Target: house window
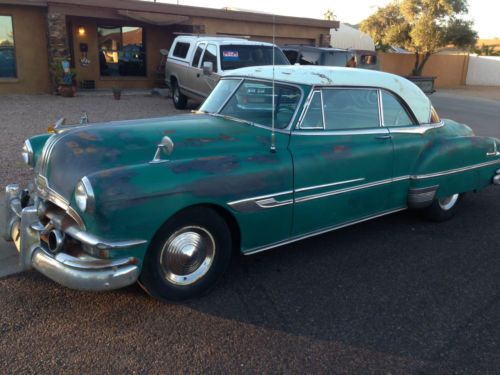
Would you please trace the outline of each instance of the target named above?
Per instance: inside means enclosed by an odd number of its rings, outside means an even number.
[[[17,76],[16,69],[16,64],[15,49],[13,33],[12,18],[11,16],[0,15],[0,78],[14,78]]]
[[[146,68],[145,53],[143,37],[143,28],[139,27],[120,26],[97,26],[98,38],[99,56],[100,72],[101,76],[146,76]]]

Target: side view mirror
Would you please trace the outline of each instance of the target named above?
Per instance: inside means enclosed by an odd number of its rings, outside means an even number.
[[[213,72],[213,63],[211,62],[207,62],[207,61],[203,63],[203,75],[211,75]]]

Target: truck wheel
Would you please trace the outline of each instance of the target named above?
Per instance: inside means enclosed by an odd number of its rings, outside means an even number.
[[[458,193],[449,196],[434,200],[432,205],[422,210],[422,212],[426,218],[432,221],[438,222],[442,222],[451,219],[456,213],[459,208],[461,202],[463,198],[463,194],[458,194]]]
[[[185,109],[187,104],[187,97],[180,92],[180,89],[178,83],[174,80],[172,84],[172,96],[174,105],[176,109]]]
[[[227,267],[230,259],[232,246],[231,241],[231,233],[224,219],[213,210],[208,208],[192,208],[182,212],[166,222],[155,236],[145,257],[142,271],[139,281],[140,285],[152,296],[159,299],[174,301],[185,300],[199,295],[207,291],[215,285]]]

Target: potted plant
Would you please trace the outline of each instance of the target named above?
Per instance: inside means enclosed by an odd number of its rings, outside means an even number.
[[[121,88],[115,87],[112,89],[113,95],[115,100],[120,100],[121,96]]]
[[[70,61],[62,59],[53,64],[52,66],[56,84],[57,84],[57,90],[58,94],[64,97],[74,97],[76,93],[76,73],[75,69],[70,68]]]

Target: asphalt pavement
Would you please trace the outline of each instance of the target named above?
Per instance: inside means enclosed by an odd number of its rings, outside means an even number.
[[[109,293],[84,293],[61,287],[34,271],[20,273],[0,279],[0,367],[4,373],[94,373],[280,374],[331,373],[498,374],[500,366],[500,191],[493,187],[466,197],[459,213],[453,220],[439,224],[427,222],[411,212],[402,212],[249,257],[235,257],[219,285],[207,296],[179,305],[159,302],[147,297],[137,285]],[[471,125],[477,133],[500,136],[500,102],[436,93],[431,98],[440,114]]]

